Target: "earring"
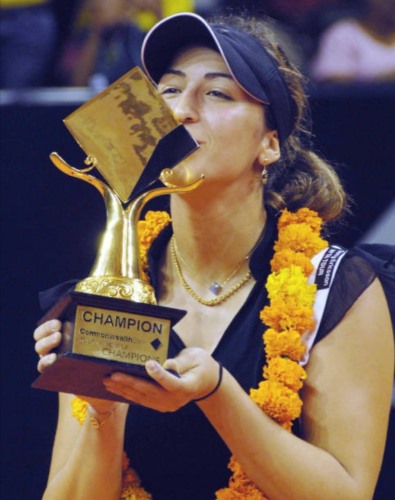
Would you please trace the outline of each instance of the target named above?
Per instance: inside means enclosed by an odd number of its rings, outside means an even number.
[[[267,166],[266,162],[263,167],[262,174],[261,172],[262,184],[265,185],[266,185],[268,181],[269,177]]]

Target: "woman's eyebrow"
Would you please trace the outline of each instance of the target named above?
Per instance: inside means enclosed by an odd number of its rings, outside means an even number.
[[[225,78],[229,79],[233,81],[233,77],[228,73],[220,72],[211,72],[206,74],[205,74],[204,78],[209,80],[217,78]]]
[[[204,75],[204,79],[209,80],[211,80],[217,78],[226,78],[233,81],[233,77],[228,73],[220,72],[209,72]],[[164,73],[163,76],[170,74],[185,78],[187,75],[183,71],[172,68],[168,68]]]
[[[171,68],[169,68],[163,73],[162,77],[169,74],[172,74],[177,76],[186,77],[186,74],[183,72],[182,71]]]

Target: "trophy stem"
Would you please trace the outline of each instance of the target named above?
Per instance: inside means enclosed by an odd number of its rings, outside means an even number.
[[[135,302],[155,304],[156,302],[154,291],[150,284],[144,281],[139,248],[138,223],[142,210],[147,202],[158,196],[176,193],[185,193],[198,187],[204,179],[203,175],[202,177],[184,186],[168,186],[154,189],[144,193],[130,203],[127,207],[123,208],[119,198],[110,189],[106,189],[103,195],[107,210],[107,224],[96,260],[89,276],[77,284],[76,290],[88,293],[127,299]]]

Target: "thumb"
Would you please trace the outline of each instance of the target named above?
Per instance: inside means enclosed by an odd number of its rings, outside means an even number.
[[[178,374],[180,374],[180,370],[179,363],[174,359],[167,359],[162,365],[165,370],[167,370],[175,372]]]

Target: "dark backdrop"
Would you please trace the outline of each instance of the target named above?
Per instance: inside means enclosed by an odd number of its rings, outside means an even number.
[[[33,350],[32,332],[41,313],[37,297],[39,291],[69,278],[87,276],[95,256],[97,239],[105,221],[104,204],[96,190],[59,172],[51,163],[47,155],[55,150],[74,166],[81,167],[85,157],[62,123],[62,119],[82,103],[69,92],[64,94],[60,90],[54,94],[35,92],[16,95],[1,94],[1,200],[2,208],[1,259],[2,263],[1,332],[1,370],[2,496],[3,500],[40,499],[45,486],[56,419],[56,394],[31,389],[30,385],[36,376],[36,357]],[[349,246],[359,240],[394,199],[395,176],[394,171],[395,147],[394,140],[395,92],[385,86],[371,88],[361,87],[332,87],[311,89],[316,147],[325,155],[338,163],[339,172],[355,202],[354,214],[340,230],[336,241]],[[389,488],[390,470],[388,466],[380,483],[380,492]],[[386,462],[394,464],[394,438],[392,434]]]

